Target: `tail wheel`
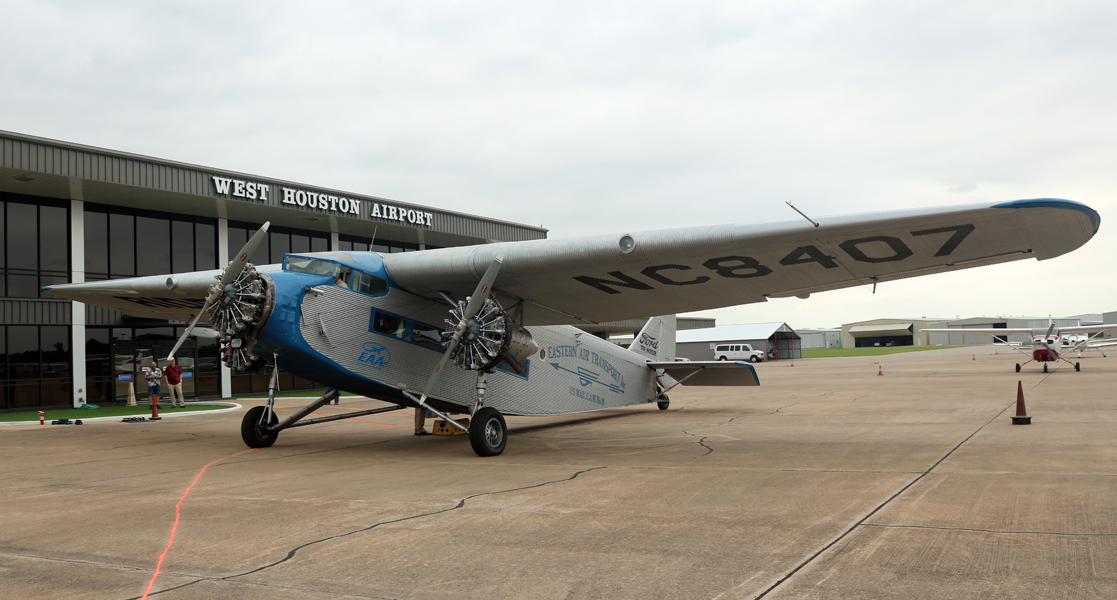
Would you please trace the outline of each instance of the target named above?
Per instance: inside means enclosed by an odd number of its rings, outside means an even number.
[[[1018,362],[1015,367],[1016,372],[1018,372],[1018,374],[1021,370],[1021,366]]]
[[[484,457],[500,455],[504,451],[507,440],[507,427],[504,418],[499,411],[491,407],[483,407],[474,414],[470,423],[469,432],[471,446],[477,455]]]
[[[1080,363],[1075,362],[1075,371],[1077,372],[1081,370],[1080,367]]]
[[[256,406],[249,409],[242,420],[241,431],[243,441],[251,448],[260,448],[269,447],[274,444],[278,436],[278,431],[266,431],[260,426],[262,417],[266,409],[266,406]],[[272,412],[269,425],[278,425],[278,417]]]
[[[1043,373],[1048,373],[1048,365],[1046,364],[1044,364],[1043,369]]]
[[[670,401],[668,396],[664,395],[662,400],[657,402],[657,405],[660,410],[667,410],[670,405]]]

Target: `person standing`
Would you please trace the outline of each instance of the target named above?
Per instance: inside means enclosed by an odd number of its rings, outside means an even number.
[[[160,390],[160,382],[163,376],[162,371],[158,368],[157,363],[153,360],[145,376],[147,380],[149,390],[149,401],[151,406],[157,407],[158,405]]]
[[[431,433],[425,429],[425,423],[427,414],[427,410],[422,407],[415,407],[414,423],[415,427],[414,431],[414,435],[419,436],[424,436],[431,435]]]
[[[170,364],[163,370],[164,377],[168,386],[168,391],[172,408],[176,406],[176,391],[177,393],[177,405],[182,408],[185,408],[185,404],[184,395],[182,389],[182,369],[177,364],[176,358],[169,357]]]

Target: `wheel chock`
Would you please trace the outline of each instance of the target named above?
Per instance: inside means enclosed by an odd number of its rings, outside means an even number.
[[[130,422],[142,422],[147,421],[145,417],[140,416],[138,417],[125,417],[122,422],[132,423]]]
[[[58,419],[60,420],[51,421],[52,425],[69,425],[73,423],[68,419]]]
[[[466,434],[466,432],[449,424],[446,420],[439,419],[434,422],[432,430],[433,435],[461,435]],[[462,418],[455,421],[467,429],[468,429],[470,421],[469,418]]]

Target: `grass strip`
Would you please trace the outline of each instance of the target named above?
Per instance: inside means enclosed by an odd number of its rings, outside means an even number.
[[[88,419],[98,417],[104,417],[147,416],[151,414],[150,407],[146,404],[133,407],[125,406],[112,406],[95,409],[58,409],[45,411],[45,419],[48,423],[52,420],[65,419]],[[161,413],[199,412],[225,409],[230,407],[219,405],[201,405],[189,404],[184,408],[170,408],[169,403],[160,402],[159,409]],[[38,410],[31,411],[0,413],[0,422],[19,421],[35,421],[39,419]]]

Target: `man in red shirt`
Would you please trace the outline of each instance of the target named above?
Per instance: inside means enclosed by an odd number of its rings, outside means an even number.
[[[171,356],[169,365],[162,370],[169,389],[168,394],[171,401],[171,407],[176,407],[176,391],[177,393],[177,402],[179,407],[185,407],[185,402],[182,387],[182,369],[178,366],[175,358]]]

